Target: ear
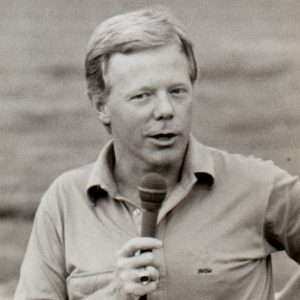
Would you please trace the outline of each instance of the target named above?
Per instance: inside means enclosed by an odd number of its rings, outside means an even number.
[[[93,109],[96,113],[99,119],[105,126],[109,126],[110,124],[110,117],[109,110],[108,110],[106,102],[100,97],[98,95],[94,95],[90,100],[91,100],[92,107]]]

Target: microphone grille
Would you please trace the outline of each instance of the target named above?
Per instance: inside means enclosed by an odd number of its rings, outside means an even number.
[[[152,204],[158,207],[158,210],[162,202],[165,198],[167,193],[167,185],[166,181],[160,174],[156,173],[151,173],[146,175],[141,179],[141,182],[138,188],[140,198],[141,198],[142,207],[148,206],[148,204]]]

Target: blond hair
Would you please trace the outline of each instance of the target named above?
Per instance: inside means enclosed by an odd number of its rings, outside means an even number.
[[[197,77],[197,67],[192,42],[185,32],[182,25],[170,13],[166,8],[148,8],[112,17],[100,24],[94,31],[88,44],[88,49],[85,61],[85,65],[87,86],[87,92],[90,99],[97,97],[99,101],[104,101],[105,97],[109,94],[109,88],[105,82],[104,77],[111,55],[115,53],[129,53],[137,51],[167,45],[174,42],[179,44],[189,63],[189,74],[191,82],[194,83]]]

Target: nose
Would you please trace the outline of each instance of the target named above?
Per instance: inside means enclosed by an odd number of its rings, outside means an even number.
[[[163,119],[169,119],[173,118],[174,114],[174,109],[171,101],[169,97],[167,92],[159,92],[156,98],[155,98],[154,117],[156,120]]]

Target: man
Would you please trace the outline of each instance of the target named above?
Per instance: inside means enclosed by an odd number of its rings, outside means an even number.
[[[15,299],[138,299],[147,293],[149,299],[190,299],[235,300],[252,299],[273,300],[271,253],[284,248],[292,258],[300,263],[300,183],[293,177],[269,162],[227,153],[207,147],[197,142],[190,133],[193,107],[193,92],[197,71],[192,44],[182,27],[168,13],[147,9],[114,17],[104,22],[96,29],[91,38],[86,59],[86,74],[89,98],[100,120],[111,134],[112,140],[102,150],[96,163],[65,173],[54,182],[44,196],[38,210],[23,265]],[[156,238],[139,237],[141,228],[141,205],[137,190],[141,178],[148,173],[159,173],[166,179],[168,191],[159,213],[156,229]],[[152,252],[140,251],[152,248]],[[141,278],[149,278],[145,283]]]

